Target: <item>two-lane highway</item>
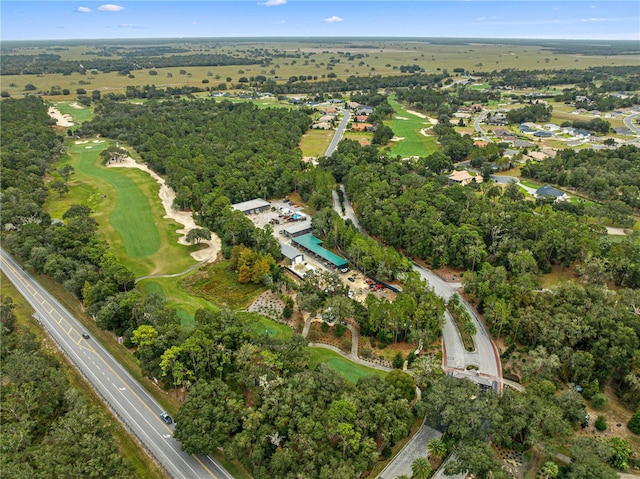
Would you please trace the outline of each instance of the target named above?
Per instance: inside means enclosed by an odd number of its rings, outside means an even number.
[[[126,427],[130,430],[161,465],[171,477],[188,479],[197,478],[231,479],[231,475],[213,458],[190,455],[181,450],[179,442],[173,438],[172,429],[160,419],[162,408],[148,393],[94,338],[86,339],[82,336],[84,329],[81,323],[76,319],[32,277],[21,268],[4,250],[0,248],[0,268],[35,310],[35,316],[67,356],[81,372]]]

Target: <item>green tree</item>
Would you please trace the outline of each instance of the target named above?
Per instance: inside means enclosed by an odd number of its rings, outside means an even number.
[[[187,233],[186,237],[186,241],[192,244],[199,244],[203,240],[211,240],[211,231],[207,228],[193,228]]]
[[[427,445],[427,450],[430,456],[440,459],[444,458],[447,453],[448,448],[444,440],[440,438],[431,439]]]
[[[429,461],[427,457],[419,457],[413,461],[411,465],[412,475],[412,479],[428,479],[431,473],[431,469]]]
[[[544,475],[544,479],[554,479],[558,477],[559,473],[559,468],[557,464],[553,462],[547,461],[543,466],[540,472]]]
[[[400,391],[401,395],[410,402],[414,400],[416,395],[416,385],[412,376],[396,368],[385,376],[385,381],[393,386]]]

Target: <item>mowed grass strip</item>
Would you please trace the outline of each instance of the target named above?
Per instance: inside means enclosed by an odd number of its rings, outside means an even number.
[[[71,116],[74,123],[74,127],[84,122],[92,119],[93,115],[93,109],[81,105],[77,102],[63,101],[65,102],[55,102],[54,105],[62,114],[67,114]]]
[[[148,199],[136,184],[129,176],[113,170],[96,166],[99,154],[105,147],[106,143],[94,143],[90,142],[86,144],[73,145],[72,150],[78,153],[75,169],[79,173],[98,178],[110,184],[115,189],[115,208],[109,217],[109,221],[120,237],[126,253],[130,258],[138,258],[150,256],[157,252],[160,246],[160,236],[153,220]]]
[[[428,120],[409,113],[403,109],[401,105],[392,99],[388,102],[395,108],[396,112],[392,120],[386,120],[384,123],[392,128],[395,136],[403,139],[395,142],[390,142],[387,147],[390,155],[400,155],[401,157],[418,156],[423,157],[429,155],[438,149],[435,136],[426,136],[421,133],[421,129],[428,128],[432,125]]]
[[[314,347],[309,347],[310,353],[309,366],[312,370],[316,368],[318,364],[326,364],[329,368],[342,376],[348,381],[354,384],[362,377],[373,375],[384,377],[388,374],[383,371],[361,365],[350,361],[346,359],[339,354],[329,349]]]

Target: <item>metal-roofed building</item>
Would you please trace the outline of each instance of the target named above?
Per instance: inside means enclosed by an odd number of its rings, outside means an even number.
[[[306,234],[295,238],[294,237],[293,242],[321,258],[329,262],[339,270],[347,269],[348,265],[348,261],[345,259],[322,247],[322,241],[311,234]]]
[[[302,222],[293,224],[284,228],[281,230],[284,235],[289,238],[292,238],[306,234],[311,233],[312,229],[312,222],[309,220],[307,220]]]
[[[293,264],[302,263],[304,260],[304,255],[302,252],[288,244],[281,244],[281,253],[284,259],[286,264],[290,265]]]
[[[233,204],[232,207],[236,210],[240,211],[245,214],[255,214],[264,211],[268,210],[271,206],[269,202],[263,200],[258,198],[259,199],[255,199],[239,203]]]

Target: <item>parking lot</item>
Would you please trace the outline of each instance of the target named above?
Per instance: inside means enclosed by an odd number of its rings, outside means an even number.
[[[281,244],[288,244],[304,254],[304,263],[293,267],[297,275],[304,275],[305,271],[311,269],[322,271],[336,271],[335,266],[321,258],[317,257],[308,251],[304,251],[283,234],[280,233],[285,228],[307,220],[311,220],[310,216],[303,212],[301,206],[280,200],[270,202],[271,206],[269,210],[247,216],[256,226],[262,228],[267,224],[271,224],[275,236]],[[385,288],[372,288],[364,274],[351,269],[345,273],[339,273],[343,281],[349,287],[353,299],[362,302],[370,292],[379,297],[385,297],[390,300],[395,299],[395,293]],[[296,215],[301,215],[297,222],[291,219]]]

